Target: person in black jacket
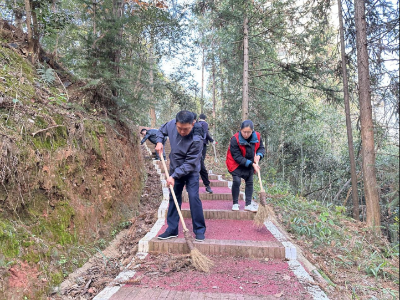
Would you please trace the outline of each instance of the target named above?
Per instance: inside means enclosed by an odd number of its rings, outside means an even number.
[[[203,144],[203,136],[201,126],[197,125],[195,126],[193,113],[184,109],[176,115],[176,118],[166,123],[158,130],[156,151],[160,152],[164,149],[162,142],[167,135],[169,137],[171,148],[171,153],[169,154],[170,162],[170,168],[169,172],[170,176],[167,180],[167,186],[173,186],[174,191],[180,208],[182,200],[182,192],[185,185],[188,193],[190,209],[192,219],[193,229],[196,237],[196,241],[204,241],[206,228],[202,205],[199,195],[199,179],[200,163]],[[165,232],[158,236],[159,239],[170,239],[178,236],[179,215],[177,210],[171,192],[170,194],[167,221],[168,227]]]
[[[150,129],[148,130],[144,128],[140,131],[140,133],[143,137],[143,138],[140,143],[142,145],[144,144],[147,139],[152,143],[155,145],[157,144],[157,135],[158,129]],[[160,160],[159,154],[156,150],[155,152],[156,160]],[[163,148],[163,155],[165,161],[166,159],[165,150]],[[165,138],[163,142],[163,144],[165,144],[166,138]]]
[[[204,114],[200,114],[199,117],[198,123],[202,126],[204,135],[203,146],[201,164],[200,175],[207,192],[212,194],[213,192],[211,188],[210,187],[210,183],[208,175],[208,171],[206,168],[205,163],[205,159],[207,151],[207,145],[209,141],[213,143],[215,143],[214,139],[210,136],[208,128],[209,128],[208,123],[204,120],[206,120],[206,115]]]
[[[241,129],[231,138],[229,147],[227,151],[226,161],[226,165],[233,179],[232,189],[233,205],[232,210],[236,211],[241,210],[238,201],[240,189],[241,179],[245,179],[245,211],[257,212],[258,208],[255,204],[252,203],[253,187],[253,174],[259,169],[258,162],[265,156],[265,149],[260,134],[254,130],[254,126],[252,120],[247,120],[241,123]]]

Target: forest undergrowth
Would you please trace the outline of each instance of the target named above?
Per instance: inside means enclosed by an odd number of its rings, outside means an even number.
[[[331,299],[399,299],[399,243],[390,243],[386,236],[376,234],[363,222],[357,221],[347,215],[347,209],[343,206],[336,206],[316,199],[312,200],[293,194],[287,185],[267,181],[264,176],[263,184],[267,193],[268,205],[273,207],[277,220],[289,234],[295,244],[299,246],[305,258],[315,266],[326,282],[323,288]],[[213,173],[222,175],[227,180],[231,180],[230,174],[226,170],[224,157],[219,156],[216,163],[213,152],[208,152],[207,164]],[[253,197],[258,201],[259,188],[256,183]]]

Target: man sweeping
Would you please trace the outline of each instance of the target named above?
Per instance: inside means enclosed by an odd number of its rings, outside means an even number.
[[[156,143],[158,129],[149,129],[143,128],[140,132],[140,133],[143,137],[143,138],[140,143],[140,145],[143,145],[147,139],[153,144],[156,145],[157,141]],[[159,154],[156,150],[155,153],[155,160],[160,160]],[[165,160],[166,158],[165,151],[163,148],[163,156]],[[163,142],[164,145],[167,138],[165,138]]]
[[[176,115],[176,119],[170,121],[165,124],[158,130],[157,139],[156,152],[161,153],[163,149],[163,140],[168,135],[171,147],[170,160],[170,175],[167,181],[167,186],[172,186],[180,209],[181,208],[182,198],[182,192],[185,185],[188,193],[194,233],[197,241],[204,241],[206,228],[202,205],[199,195],[199,175],[203,144],[202,129],[201,127],[194,126],[194,117],[192,112],[186,110],[182,110]],[[172,194],[170,192],[169,206],[167,216],[167,223],[168,227],[165,232],[158,236],[159,239],[170,239],[178,236],[179,215],[174,202]]]

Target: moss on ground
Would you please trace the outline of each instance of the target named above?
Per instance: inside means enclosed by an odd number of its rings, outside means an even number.
[[[100,136],[105,137],[107,132],[105,126],[101,121],[85,120],[84,124],[86,132],[90,141],[88,146],[93,149],[93,150],[97,157],[101,159],[102,157],[103,156],[99,138]]]
[[[0,85],[0,92],[11,99],[15,102],[27,103],[30,99],[35,98],[34,77],[35,71],[32,65],[27,61],[10,49],[3,48],[0,52],[0,77],[2,81]]]

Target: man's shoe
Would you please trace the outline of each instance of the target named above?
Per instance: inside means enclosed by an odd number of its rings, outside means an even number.
[[[240,207],[239,204],[233,204],[232,209],[232,211],[239,211]]]
[[[159,239],[164,240],[172,238],[175,238],[179,236],[177,235],[172,234],[169,232],[165,231],[165,232],[159,235],[158,238]]]
[[[205,235],[201,233],[200,233],[196,234],[196,236],[195,241],[199,242],[203,242],[205,239]]]
[[[206,186],[206,189],[205,189],[207,193],[208,193],[212,194],[213,192],[211,188],[209,187],[211,186]]]
[[[245,206],[244,210],[247,211],[253,212],[257,212],[258,208],[251,204],[246,206]]]

